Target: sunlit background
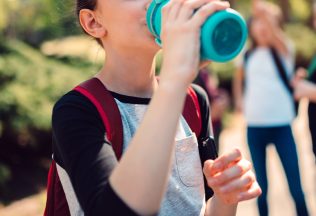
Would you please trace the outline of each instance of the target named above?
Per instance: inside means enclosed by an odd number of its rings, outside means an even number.
[[[65,0],[0,0],[0,216],[13,216],[42,215],[46,199],[45,189],[47,173],[51,156],[51,113],[53,104],[58,98],[80,82],[86,79],[97,72],[101,66],[104,56],[103,51],[94,40],[84,35],[78,26],[75,15],[75,1]],[[296,60],[297,66],[307,66],[312,56],[316,51],[316,36],[311,27],[312,0],[275,0],[282,8],[286,22],[285,29],[288,36],[293,40],[296,47]],[[309,208],[316,214],[315,199],[316,190],[314,186],[316,178],[313,174],[316,169],[312,161],[310,141],[304,114],[302,114],[297,121],[295,126],[300,158],[304,158],[304,162],[299,161],[302,168],[304,189],[307,194]],[[227,112],[224,122],[225,127],[220,140],[222,151],[235,146],[239,146],[244,149],[245,155],[249,154],[245,143],[243,119],[232,112]],[[277,193],[277,198],[272,198],[281,204],[272,205],[273,216],[281,215],[288,216],[294,215],[294,208],[282,173],[276,176],[271,172],[272,189],[278,192],[272,192],[271,198]],[[216,74],[218,85],[231,91],[231,81],[235,68],[236,62],[232,61],[224,64],[211,63],[210,69]],[[243,14],[245,18],[249,17],[250,11],[250,0],[235,0],[230,1],[233,7]],[[248,216],[256,216],[257,212],[254,200],[239,207],[239,215]],[[272,165],[271,169],[277,173],[280,165]],[[161,58],[159,56],[157,67],[159,71]],[[279,164],[276,155],[273,159]],[[278,184],[283,185],[280,190]],[[279,192],[284,195],[278,196]]]

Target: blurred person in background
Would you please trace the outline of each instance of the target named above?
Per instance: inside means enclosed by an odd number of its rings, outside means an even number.
[[[258,181],[262,189],[262,194],[258,199],[259,214],[262,216],[268,215],[268,203],[267,199],[268,187],[266,164],[267,160],[266,149],[269,143],[274,144],[282,162],[288,182],[290,191],[295,203],[297,215],[303,216],[308,215],[304,194],[302,189],[296,147],[291,128],[291,123],[295,116],[294,100],[281,78],[279,68],[276,64],[278,58],[286,72],[286,76],[290,79],[294,70],[294,49],[291,43],[285,35],[282,29],[282,12],[278,6],[264,1],[256,0],[252,0],[252,17],[249,21],[249,32],[251,44],[250,48],[245,54],[243,63],[236,72],[234,79],[234,88],[235,104],[237,111],[244,111],[247,124],[247,139]]]
[[[229,95],[225,89],[219,87],[218,84],[217,80],[213,72],[209,68],[205,67],[200,70],[194,82],[196,84],[200,86],[206,91],[210,104],[211,120],[213,132],[217,150],[219,151],[219,140],[220,134],[222,130],[222,120],[225,113],[229,105],[230,99]]]

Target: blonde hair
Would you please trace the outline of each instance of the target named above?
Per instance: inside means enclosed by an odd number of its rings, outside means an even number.
[[[271,15],[275,17],[275,18],[278,22],[279,25],[282,26],[284,21],[283,13],[281,9],[278,5],[271,2],[264,2],[264,3],[268,10],[271,14]]]

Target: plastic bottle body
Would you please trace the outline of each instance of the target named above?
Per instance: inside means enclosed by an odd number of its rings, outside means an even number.
[[[246,23],[240,14],[236,11],[232,9],[227,9],[215,13],[210,16],[201,27],[201,58],[218,62],[224,62],[228,61],[232,59],[238,55],[242,49],[246,41],[247,37],[247,27]],[[164,5],[170,1],[168,0],[154,0],[151,4],[147,12],[147,23],[150,31],[156,38],[156,42],[161,45],[160,37],[161,27],[161,11]]]

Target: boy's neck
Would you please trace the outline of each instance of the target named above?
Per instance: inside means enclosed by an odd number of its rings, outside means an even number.
[[[103,67],[100,72],[96,75],[106,86],[109,90],[117,93],[129,96],[142,97],[148,98],[152,96],[153,93],[157,87],[157,81],[155,77],[155,69],[154,58],[142,55],[137,55],[136,52],[134,56],[129,56],[107,55],[105,63]]]

